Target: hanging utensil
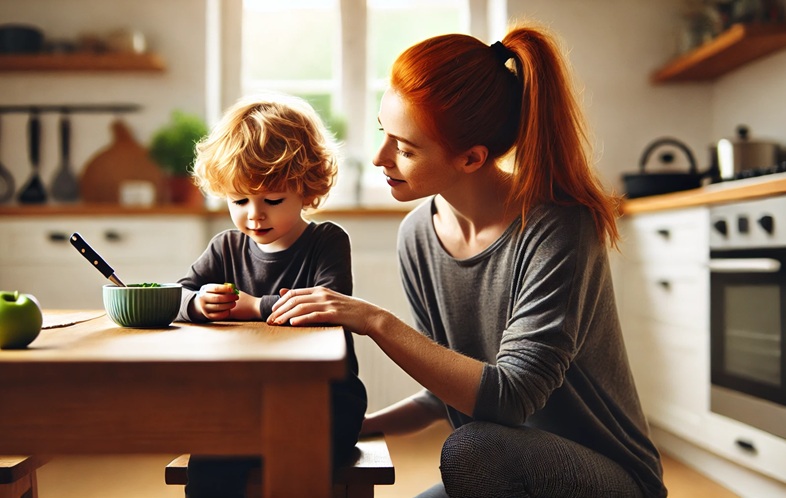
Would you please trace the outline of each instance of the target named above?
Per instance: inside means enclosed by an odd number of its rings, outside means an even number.
[[[10,171],[4,167],[1,161],[0,163],[0,203],[4,203],[7,202],[13,198],[15,186],[14,178]]]
[[[70,238],[70,243],[97,269],[108,279],[116,285],[120,287],[125,287],[125,285],[115,274],[113,269],[84,239],[78,232],[74,232]]]
[[[28,125],[28,134],[29,152],[32,169],[32,176],[19,194],[18,199],[20,203],[27,204],[44,203],[47,199],[46,191],[39,175],[40,149],[40,129],[41,127],[39,113],[38,109],[33,109],[30,115]]]
[[[52,197],[56,200],[63,202],[72,202],[77,200],[79,196],[79,184],[77,179],[71,170],[70,161],[70,146],[71,132],[70,117],[68,111],[64,110],[60,116],[59,128],[60,136],[61,160],[59,169],[55,176],[51,189]]]

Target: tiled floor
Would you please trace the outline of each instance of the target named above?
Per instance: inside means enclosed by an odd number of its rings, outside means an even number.
[[[71,457],[54,459],[38,471],[40,498],[183,498],[182,486],[168,486],[164,484],[164,468],[172,456],[148,456],[118,457]],[[438,425],[414,435],[387,438],[388,443],[396,470],[396,484],[389,486],[378,486],[374,495],[378,498],[402,498],[411,497],[436,482],[439,477],[438,467],[441,444],[448,432],[447,425]],[[669,498],[735,498],[736,495],[666,455],[664,459],[665,480],[670,492]]]

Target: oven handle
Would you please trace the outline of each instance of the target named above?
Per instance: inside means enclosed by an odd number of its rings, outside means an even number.
[[[711,272],[726,273],[777,273],[781,268],[781,263],[779,260],[770,258],[718,258],[709,260],[709,268]]]

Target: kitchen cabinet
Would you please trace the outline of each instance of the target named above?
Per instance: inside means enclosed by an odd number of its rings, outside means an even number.
[[[103,256],[125,283],[158,282],[173,282],[180,278],[204,249],[206,237],[204,220],[198,216],[128,216],[106,217],[73,216],[49,218],[3,218],[0,222],[0,289],[34,294],[44,308],[73,309],[103,309],[102,285],[110,283],[70,245],[69,236],[78,231],[98,253]]]
[[[79,71],[84,72],[88,71],[107,72],[111,71],[140,72],[162,72],[165,68],[165,64],[159,55],[151,53],[78,53],[36,54],[8,54],[0,55],[0,72],[12,72]]]
[[[651,77],[651,81],[656,84],[680,82],[690,82],[711,81],[747,63],[786,48],[786,23],[776,24],[735,24],[714,39],[671,61],[654,72]]]
[[[709,405],[710,379],[710,298],[709,251],[710,221],[708,205],[672,209],[648,210],[631,209],[619,222],[623,241],[620,253],[612,254],[613,274],[623,332],[631,366],[645,414],[650,424],[713,455],[753,471],[734,470],[734,483],[726,483],[743,496],[772,496],[763,489],[782,489],[786,484],[786,440],[712,412]],[[697,459],[689,461],[691,465],[722,482],[722,477],[714,474],[720,466],[715,460]],[[681,455],[680,445],[675,446],[667,439],[655,439],[663,451]],[[665,196],[677,203],[681,197],[670,195]],[[745,448],[746,442],[755,447],[754,451]]]
[[[651,422],[691,441],[701,437],[703,418],[709,407],[709,276],[708,268],[709,212],[706,206],[623,218],[621,226],[625,243],[616,261],[619,266],[617,287],[623,329],[632,369],[646,415]]]

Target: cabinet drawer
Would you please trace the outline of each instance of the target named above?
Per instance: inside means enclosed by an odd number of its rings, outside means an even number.
[[[625,286],[625,293],[632,298],[625,301],[632,319],[642,319],[679,326],[709,328],[709,272],[706,267],[694,265],[654,265],[632,264],[627,267]]]
[[[770,434],[714,413],[709,413],[706,422],[708,432],[705,446],[719,454],[735,462],[774,478],[782,482],[786,482],[786,441]],[[745,449],[746,445],[751,445],[755,450]]]
[[[633,216],[625,221],[623,227],[625,235],[625,257],[635,261],[657,261],[706,262],[709,257],[709,213],[707,208],[692,209]]]
[[[193,219],[182,217],[118,217],[105,219],[85,218],[65,218],[45,221],[39,220],[12,221],[2,223],[2,246],[0,263],[7,264],[84,264],[68,239],[72,232],[79,232],[116,270],[119,263],[132,263],[147,262],[154,263],[193,261],[204,249],[204,225],[197,217]]]

